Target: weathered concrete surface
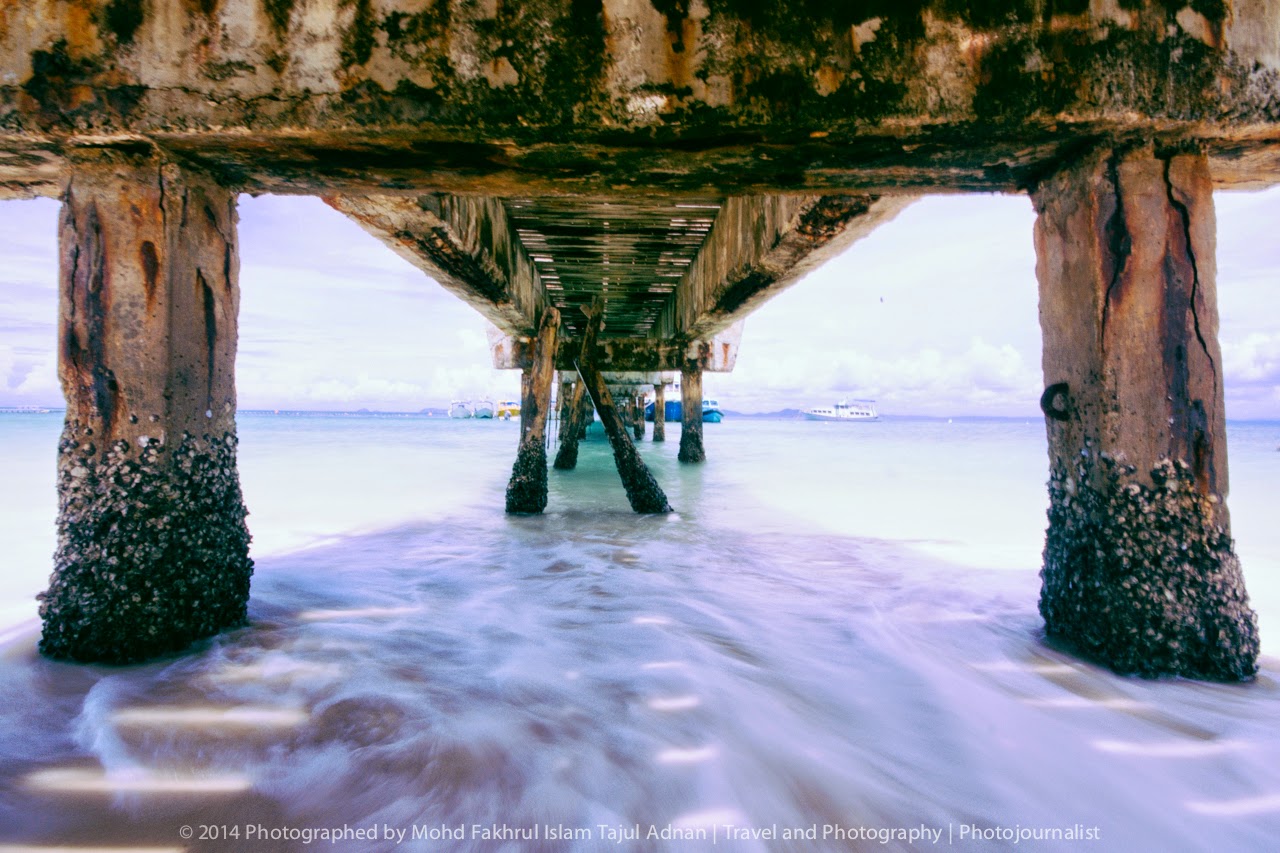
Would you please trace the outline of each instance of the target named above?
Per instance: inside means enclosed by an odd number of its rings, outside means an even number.
[[[604,312],[604,299],[597,296],[589,310],[588,321],[583,338],[582,357],[578,365],[578,372],[604,427],[612,447],[616,466],[630,504],[635,512],[656,514],[672,512],[665,494],[654,478],[634,445],[616,408],[603,376],[591,360],[596,338],[600,334]]]
[[[193,641],[245,622],[252,562],[236,465],[234,364],[239,296],[235,196],[210,181],[166,163],[142,146],[130,155],[111,151],[80,153],[66,192],[60,228],[60,289],[59,372],[68,407],[58,460],[58,544],[50,587],[41,597],[42,652],[57,658],[124,663],[182,649]]]
[[[543,512],[547,502],[547,462],[545,429],[551,403],[551,392],[555,371],[552,363],[560,321],[559,311],[547,307],[541,319],[535,347],[536,358],[523,394],[521,411],[522,425],[528,423],[523,431],[516,460],[506,493],[506,511],[510,513],[531,514]]]
[[[1236,680],[1254,675],[1258,650],[1256,625],[1229,533],[1221,355],[1218,348],[1212,187],[1205,158],[1194,154],[1154,155],[1148,147],[1094,155],[1042,183],[1034,193],[1046,391],[1045,404],[1050,445],[1050,504],[1041,605],[1048,632],[1119,671]]]
[[[702,399],[702,371],[694,364],[687,364],[682,371],[681,387],[682,401],[682,427],[678,460],[685,463],[701,463],[705,461],[705,452],[703,442]]]
[[[1274,169],[1280,99],[1280,4],[1273,0],[1228,0],[1194,3],[1115,0],[806,4],[766,4],[750,0],[529,0],[519,3],[400,0],[30,0],[0,5],[0,127],[7,151],[66,151],[85,135],[147,134],[181,156],[199,160],[228,182],[254,190],[313,192],[337,187],[396,190],[420,187],[498,195],[640,189],[829,190],[892,186],[1010,189],[1029,184],[1083,143],[1139,132],[1163,144],[1193,139],[1220,153],[1223,179],[1255,179],[1264,161]],[[33,173],[19,178],[52,191],[45,178]]]

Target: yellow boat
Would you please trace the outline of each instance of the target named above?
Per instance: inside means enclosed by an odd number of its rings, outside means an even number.
[[[509,419],[513,417],[519,417],[521,410],[521,406],[519,402],[515,401],[502,401],[498,402],[494,410],[494,417],[498,418]]]

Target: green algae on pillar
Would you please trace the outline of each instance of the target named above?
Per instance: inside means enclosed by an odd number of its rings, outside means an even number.
[[[194,641],[245,623],[252,565],[236,461],[234,365],[239,301],[235,195],[209,180],[145,153],[99,150],[78,154],[64,195],[60,226],[60,279],[59,374],[68,407],[58,456],[58,542],[49,589],[41,594],[42,652],[52,657],[89,662],[130,663],[181,650]]]
[[[1046,390],[1044,398],[1050,457],[1049,508],[1040,606],[1048,635],[1119,672],[1150,676],[1175,675],[1229,681],[1248,679],[1256,673],[1259,636],[1229,532],[1221,357],[1217,336],[1214,210],[1207,160],[1196,154],[1157,156],[1147,148],[1125,153],[1099,154],[1042,182],[1034,192]]]
[[[533,351],[533,365],[528,372],[528,381],[524,383],[521,413],[524,429],[506,493],[506,512],[518,514],[535,514],[544,511],[547,501],[547,459],[545,433],[554,376],[554,359],[560,316],[555,308],[547,307],[543,312]]]
[[[682,369],[682,427],[678,460],[685,463],[701,463],[705,461],[705,454],[703,442],[702,407],[702,370],[697,364],[689,364]]]

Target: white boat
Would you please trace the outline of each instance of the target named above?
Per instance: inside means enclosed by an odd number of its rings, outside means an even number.
[[[472,410],[472,417],[479,419],[492,419],[494,416],[494,405],[492,401],[488,400],[481,400],[474,403]]]
[[[459,400],[455,400],[450,403],[449,414],[450,418],[462,419],[471,418],[473,414],[470,401]]]
[[[803,412],[806,419],[821,421],[871,421],[878,420],[878,415],[872,400],[842,400],[829,407],[817,407]]]

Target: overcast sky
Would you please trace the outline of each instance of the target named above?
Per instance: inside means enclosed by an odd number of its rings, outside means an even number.
[[[1030,201],[1024,196],[956,196],[926,198],[748,317],[734,374],[707,374],[704,389],[727,409],[753,412],[828,404],[842,397],[873,397],[884,414],[1036,415],[1042,380]],[[240,408],[417,410],[461,397],[517,397],[519,372],[491,370],[484,321],[477,313],[315,198],[241,198],[242,301],[237,369]],[[1280,417],[1280,240],[1280,187],[1260,194],[1218,193],[1218,277],[1228,416],[1233,418]],[[60,405],[55,352],[57,203],[38,200],[0,204],[0,405]]]

